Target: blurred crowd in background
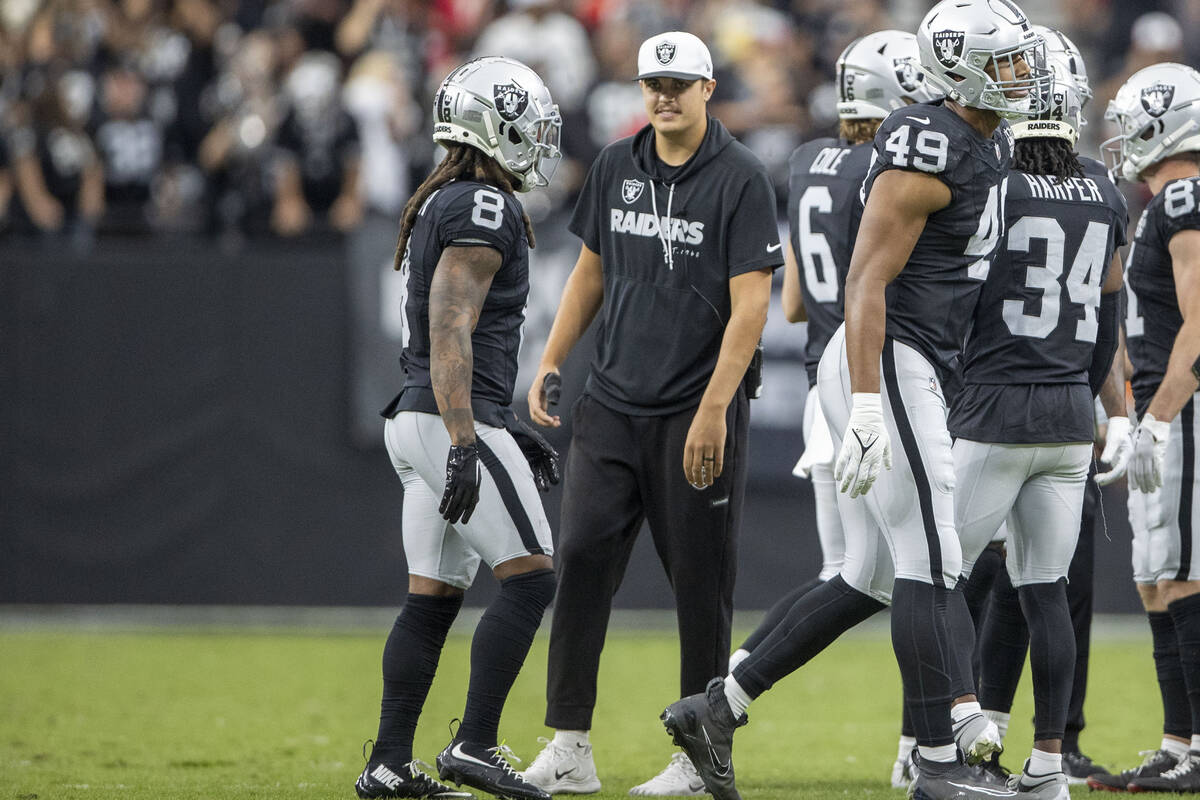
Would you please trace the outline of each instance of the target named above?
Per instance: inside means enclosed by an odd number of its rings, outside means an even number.
[[[638,129],[646,120],[634,75],[637,46],[648,35],[671,29],[691,30],[711,45],[718,86],[710,111],[759,155],[776,177],[783,206],[787,156],[800,142],[835,130],[833,70],[838,53],[857,36],[893,26],[911,30],[932,2],[921,0],[327,0],[2,0],[0,18],[0,236],[59,235],[141,235],[157,231],[204,233],[233,240],[247,236],[295,236],[311,231],[352,231],[372,215],[393,218],[438,157],[427,133],[432,96],[445,73],[473,55],[503,54],[525,61],[544,76],[563,114],[564,161],[553,186],[524,198],[535,222],[569,206],[592,158],[606,144]],[[1105,134],[1104,107],[1126,76],[1147,64],[1168,60],[1200,65],[1200,0],[1035,0],[1021,4],[1033,20],[1062,28],[1083,50],[1096,94],[1081,151],[1091,154]]]

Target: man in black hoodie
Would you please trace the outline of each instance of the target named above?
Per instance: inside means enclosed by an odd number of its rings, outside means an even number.
[[[532,420],[547,427],[561,424],[548,410],[545,387],[599,311],[597,349],[583,395],[573,410],[573,438],[566,466],[559,547],[559,591],[550,642],[546,724],[558,732],[523,775],[550,793],[588,793],[600,790],[589,739],[599,662],[612,602],[637,535],[646,520],[676,597],[681,647],[681,694],[699,693],[713,675],[724,673],[728,659],[737,538],[746,477],[749,390],[744,379],[766,319],[772,271],[783,263],[772,184],[759,160],[707,114],[706,105],[715,88],[709,51],[696,36],[670,31],[648,39],[640,48],[637,67],[649,124],[634,136],[609,145],[593,163],[569,227],[584,243],[565,290],[528,400]],[[705,787],[685,754],[679,752],[661,774],[630,791],[637,795],[703,795]]]

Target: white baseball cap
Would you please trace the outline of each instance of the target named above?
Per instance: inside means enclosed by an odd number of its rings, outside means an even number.
[[[711,80],[713,72],[711,55],[705,44],[693,34],[681,31],[671,31],[656,35],[643,42],[639,49],[637,80],[655,77],[668,77],[686,80],[702,79]]]

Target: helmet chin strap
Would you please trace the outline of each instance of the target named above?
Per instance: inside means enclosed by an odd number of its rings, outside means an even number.
[[[490,114],[485,113],[483,116],[483,120],[488,136],[488,143],[490,147],[494,149],[498,146],[499,142],[496,130],[493,124],[492,119]]]

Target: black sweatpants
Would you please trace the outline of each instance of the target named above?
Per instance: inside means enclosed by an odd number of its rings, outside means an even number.
[[[746,482],[749,403],[741,387],[726,414],[727,433],[723,472],[714,484],[702,492],[692,488],[683,473],[683,450],[695,409],[664,416],[632,416],[612,410],[585,393],[573,408],[573,435],[565,466],[560,535],[556,556],[559,585],[549,647],[546,725],[559,730],[590,730],[596,697],[598,669],[612,604],[643,521],[648,521],[654,543],[675,595],[680,641],[680,696],[701,692],[712,677],[726,674],[730,649],[732,598],[736,573],[736,546]]]

